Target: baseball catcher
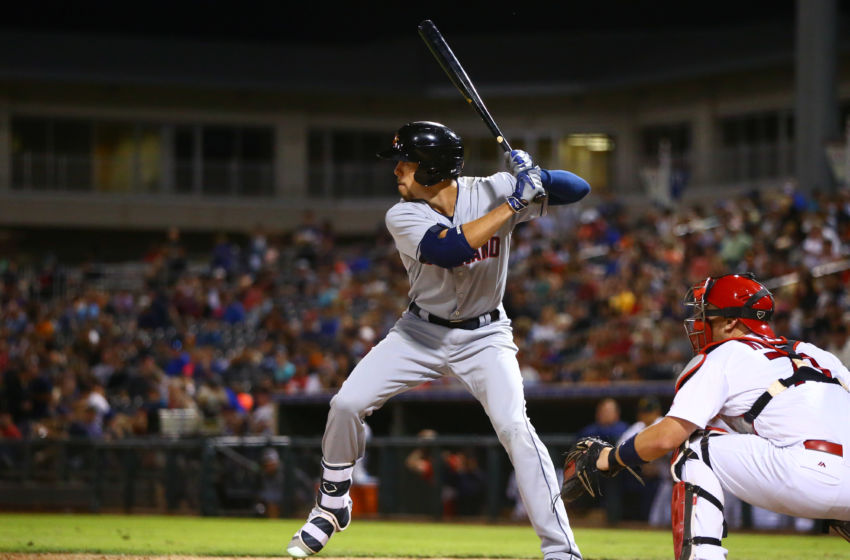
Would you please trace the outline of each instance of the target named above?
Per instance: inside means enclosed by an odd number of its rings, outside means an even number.
[[[564,470],[564,478],[561,490],[561,496],[565,503],[570,503],[586,494],[592,497],[601,495],[599,480],[600,476],[612,478],[625,469],[643,484],[643,481],[636,471],[629,467],[616,462],[610,465],[607,470],[600,470],[596,464],[604,449],[613,450],[613,445],[599,438],[593,437],[587,437],[579,440],[565,455]]]
[[[678,377],[673,404],[664,418],[614,447],[599,441],[580,441],[568,458],[563,491],[564,501],[586,492],[596,495],[600,475],[642,465],[676,449],[671,468],[673,479],[671,518],[676,560],[725,560],[728,552],[721,541],[726,535],[724,490],[755,506],[792,516],[829,520],[829,526],[846,539],[850,533],[850,370],[837,357],[809,342],[788,339],[775,333],[769,322],[775,308],[771,292],[750,274],[730,274],[706,279],[689,290],[684,302],[693,312],[684,324],[696,355]],[[718,430],[721,423],[730,429]]]

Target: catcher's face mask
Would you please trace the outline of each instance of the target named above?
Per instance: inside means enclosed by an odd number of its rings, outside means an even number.
[[[708,344],[715,342],[709,317],[737,318],[753,333],[775,338],[775,334],[767,322],[772,316],[774,305],[772,294],[749,273],[719,276],[707,278],[703,283],[693,286],[688,290],[683,303],[690,311],[690,318],[685,320],[685,328],[695,353],[699,353]]]
[[[695,354],[699,353],[704,347],[712,341],[712,333],[710,323],[706,320],[704,296],[706,291],[706,285],[711,279],[707,279],[702,285],[696,285],[691,287],[685,296],[683,303],[689,310],[690,317],[684,320],[684,326]]]

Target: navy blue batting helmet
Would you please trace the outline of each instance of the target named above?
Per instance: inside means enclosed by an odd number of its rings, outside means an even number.
[[[377,154],[379,158],[401,161],[416,162],[420,165],[414,175],[416,181],[425,186],[431,186],[447,179],[458,177],[463,167],[464,157],[463,143],[459,135],[440,123],[425,121],[417,121],[406,124],[399,129],[394,138],[392,147]]]

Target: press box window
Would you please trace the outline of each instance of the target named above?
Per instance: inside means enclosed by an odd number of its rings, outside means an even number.
[[[273,192],[273,165],[274,137],[272,129],[263,127],[238,127],[218,125],[177,126],[174,136],[174,192],[186,194],[197,193],[216,196],[270,196]]]
[[[557,146],[557,155],[559,168],[567,169],[584,178],[596,189],[606,189],[610,187],[610,169],[612,164],[615,145],[612,136],[596,133],[588,133],[584,134],[572,134],[560,139]]]
[[[358,130],[339,130],[313,129],[308,134],[309,196],[316,198],[363,198],[397,196],[393,172],[392,163],[377,158],[376,153],[389,145],[393,137],[385,132],[378,132]]]
[[[11,118],[12,178],[12,188],[20,190],[91,190],[92,182],[90,159],[92,151],[92,126],[90,122],[78,119],[51,119],[21,116]]]

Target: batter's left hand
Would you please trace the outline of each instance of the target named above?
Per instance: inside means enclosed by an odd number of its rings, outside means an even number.
[[[528,153],[522,150],[513,150],[505,154],[508,167],[513,175],[517,178],[520,173],[531,169],[534,165],[532,158]]]

